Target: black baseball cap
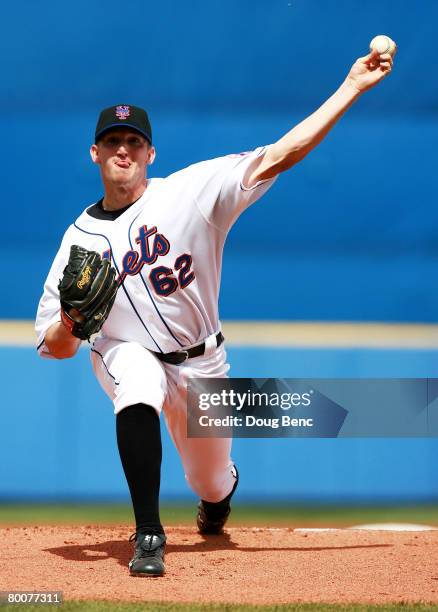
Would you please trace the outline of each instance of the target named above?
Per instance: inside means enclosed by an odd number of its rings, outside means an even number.
[[[147,114],[145,110],[139,107],[123,104],[125,105],[118,105],[107,108],[101,111],[96,127],[95,134],[95,142],[108,130],[112,128],[127,127],[137,131],[141,134],[152,144],[152,132],[150,122]]]

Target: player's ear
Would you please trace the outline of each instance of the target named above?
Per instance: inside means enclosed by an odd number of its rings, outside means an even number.
[[[99,150],[97,145],[96,144],[92,144],[90,148],[90,155],[94,163],[98,163],[100,162],[99,157]]]
[[[150,145],[148,150],[147,165],[152,165],[155,159],[156,153],[155,147],[152,145]]]

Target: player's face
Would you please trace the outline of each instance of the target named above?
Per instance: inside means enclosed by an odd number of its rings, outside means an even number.
[[[155,155],[155,148],[148,143],[146,139],[137,132],[123,128],[109,131],[96,143],[92,145],[90,152],[94,162],[100,165],[103,181],[115,184],[133,186],[144,181],[147,165],[153,162]]]

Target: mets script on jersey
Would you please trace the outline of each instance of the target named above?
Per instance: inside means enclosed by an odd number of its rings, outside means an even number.
[[[71,244],[78,244],[89,250],[97,251],[115,267],[121,285],[114,305],[102,331],[106,337],[138,342],[152,351],[170,352],[198,343],[219,329],[218,298],[223,248],[228,231],[241,212],[265,193],[275,179],[263,181],[248,190],[245,186],[245,177],[258,162],[266,148],[262,147],[248,153],[223,157],[198,163],[162,179],[149,179],[143,196],[118,217],[112,220],[92,217],[86,209],[68,229],[47,279],[43,296],[40,302],[36,325],[41,345],[39,349],[43,356],[47,351],[44,346],[44,335],[49,326],[59,318],[59,296],[56,288],[62,271],[66,264]]]

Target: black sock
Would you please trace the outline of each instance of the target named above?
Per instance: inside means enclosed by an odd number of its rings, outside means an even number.
[[[116,416],[117,443],[122,464],[131,495],[136,524],[136,531],[154,531],[164,533],[159,516],[159,496],[162,453],[161,437],[159,416],[153,407],[143,404],[137,404],[123,409]]]
[[[217,502],[209,502],[202,500],[203,505],[205,509],[209,516],[214,520],[215,516],[220,517],[228,507],[231,499],[238,485],[239,477],[237,468],[234,464],[234,468],[236,476],[236,480],[231,491],[224,499]]]

